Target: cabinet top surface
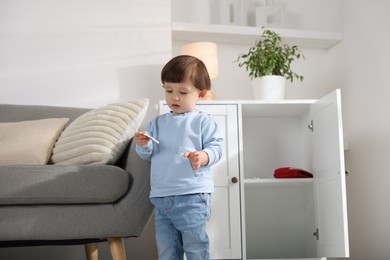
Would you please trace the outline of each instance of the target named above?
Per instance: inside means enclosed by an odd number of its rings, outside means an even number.
[[[199,104],[204,104],[211,105],[215,104],[222,105],[239,105],[237,104],[244,105],[278,105],[299,104],[311,104],[315,103],[318,99],[303,99],[301,100],[200,100],[196,103]],[[160,100],[160,104],[166,104],[165,100]]]
[[[202,100],[197,103],[199,106],[206,105],[231,105],[236,106],[242,111],[242,115],[246,117],[259,116],[297,116],[301,115],[310,110],[310,106],[318,100],[278,100],[274,101],[256,100]],[[159,105],[164,105],[167,103],[163,100],[161,100]]]

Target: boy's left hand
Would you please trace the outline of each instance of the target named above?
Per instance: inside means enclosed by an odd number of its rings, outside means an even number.
[[[185,152],[183,156],[189,159],[191,163],[192,167],[193,170],[197,170],[203,165],[207,165],[208,161],[208,156],[206,152],[202,151],[197,151],[193,152]]]

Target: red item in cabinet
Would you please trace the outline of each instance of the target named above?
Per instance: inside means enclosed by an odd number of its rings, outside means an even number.
[[[282,167],[284,168],[279,168],[274,171],[274,177],[277,178],[313,178],[313,174],[311,174],[311,173],[299,168],[289,167]]]

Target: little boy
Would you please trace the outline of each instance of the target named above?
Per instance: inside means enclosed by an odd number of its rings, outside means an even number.
[[[216,123],[211,116],[195,108],[198,99],[203,98],[211,86],[209,75],[203,62],[195,57],[184,55],[180,55],[170,60],[162,69],[161,78],[165,92],[165,100],[171,112],[159,116],[147,124],[146,131],[140,131],[135,134],[135,139],[137,143],[136,151],[143,159],[151,161],[151,190],[150,194],[151,202],[155,207],[156,237],[159,260],[182,260],[185,254],[188,260],[209,260],[209,241],[206,231],[206,224],[211,214],[211,194],[214,188],[210,167],[221,159],[223,138],[220,134]],[[157,139],[159,143],[154,142],[147,135]]]

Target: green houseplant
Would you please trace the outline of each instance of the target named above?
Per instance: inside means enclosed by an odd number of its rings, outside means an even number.
[[[284,95],[284,86],[285,80],[290,80],[292,83],[295,78],[301,81],[305,78],[291,70],[291,66],[292,62],[305,56],[303,55],[296,45],[291,46],[284,43],[280,35],[272,30],[264,29],[260,40],[256,41],[255,45],[251,47],[247,53],[240,54],[237,60],[239,67],[243,67],[249,72],[249,77],[253,80],[259,79],[261,81],[268,80],[271,78],[276,78],[279,82],[283,83],[283,99]],[[267,89],[274,89],[275,83],[271,84]],[[278,99],[281,97],[271,98],[268,99]],[[266,79],[263,77],[269,77]],[[256,95],[256,89],[255,91],[255,97]]]

